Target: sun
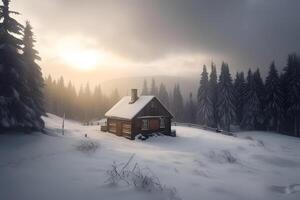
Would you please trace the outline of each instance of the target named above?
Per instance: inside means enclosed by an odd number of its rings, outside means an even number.
[[[99,57],[100,57],[99,53],[95,50],[90,49],[70,48],[66,48],[68,49],[64,49],[61,53],[61,57],[65,63],[72,67],[82,70],[90,70],[96,68],[99,61]]]
[[[59,62],[65,66],[78,70],[89,71],[99,69],[108,70],[106,69],[118,68],[126,66],[129,62],[125,59],[119,55],[114,53],[107,48],[105,48],[98,43],[97,40],[91,38],[79,36],[67,36],[58,40],[57,41],[55,47],[55,57],[59,58]]]
[[[72,68],[82,70],[91,70],[97,68],[102,61],[103,63],[103,55],[104,55],[95,45],[96,42],[85,37],[73,36],[67,36],[57,41],[56,47],[57,51],[56,51],[59,58],[62,63]]]

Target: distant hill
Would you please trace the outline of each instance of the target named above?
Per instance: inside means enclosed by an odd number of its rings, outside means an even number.
[[[143,84],[143,82],[146,78],[148,85],[149,90],[151,87],[152,78],[154,78],[157,86],[159,88],[160,83],[164,83],[170,95],[173,91],[174,85],[179,82],[182,94],[185,99],[189,97],[189,93],[192,92],[194,97],[196,96],[197,89],[199,85],[199,81],[195,78],[180,77],[168,76],[146,76],[144,77],[130,77],[114,79],[107,81],[102,82],[101,85],[102,89],[105,94],[110,94],[115,88],[118,89],[120,96],[122,96],[130,94],[130,89],[133,88],[137,88],[139,92],[139,94],[142,90]]]

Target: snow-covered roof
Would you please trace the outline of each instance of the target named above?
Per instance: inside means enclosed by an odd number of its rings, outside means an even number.
[[[154,98],[156,97],[152,96],[140,96],[134,103],[130,104],[131,98],[130,96],[125,96],[107,112],[105,114],[106,117],[114,117],[126,119],[132,119]]]

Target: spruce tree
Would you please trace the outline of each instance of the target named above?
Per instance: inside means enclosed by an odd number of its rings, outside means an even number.
[[[115,88],[111,94],[110,98],[111,106],[112,106],[120,100],[120,96],[117,88]]]
[[[142,95],[149,95],[149,92],[147,84],[147,80],[145,79],[144,78],[143,88],[141,94]]]
[[[262,130],[266,129],[265,128],[264,123],[265,125],[265,116],[263,111],[265,106],[265,95],[266,93],[264,84],[260,74],[260,72],[258,68],[253,74],[254,88],[254,89],[256,92],[260,103],[260,107],[259,107],[256,119],[255,129]]]
[[[210,121],[213,117],[213,109],[212,102],[210,98],[209,84],[208,75],[205,64],[203,67],[203,71],[201,75],[200,84],[198,91],[197,99],[198,107],[197,117],[200,124],[202,124],[206,126],[208,126]]]
[[[184,113],[183,98],[181,93],[179,84],[176,84],[174,88],[173,95],[173,97],[172,108],[175,119],[178,122],[182,122],[182,121],[184,117]]]
[[[94,106],[93,106],[95,111],[97,112],[95,113],[94,114],[96,118],[96,116],[103,117],[105,112],[105,107],[104,103],[105,104],[102,92],[101,86],[99,85],[97,85],[94,90],[93,98],[94,104],[93,102]]]
[[[36,60],[41,60],[41,59],[38,55],[38,51],[34,49],[34,43],[36,42],[33,35],[32,28],[29,22],[27,20],[24,32],[23,43],[23,58],[26,64],[26,75],[27,83],[33,102],[34,107],[37,114],[37,116],[41,121],[40,117],[45,114],[43,93],[44,81],[42,75],[40,66],[36,63]]]
[[[287,130],[292,131],[294,136],[300,136],[300,82],[300,61],[299,57],[295,54],[292,54],[288,56],[288,60],[287,65],[284,69],[283,81],[284,83],[284,95],[286,98],[285,103],[285,107],[287,111],[286,114],[287,119],[289,119],[286,123]],[[289,124],[293,127],[294,128],[289,128]],[[292,123],[288,122],[291,121]]]
[[[151,87],[150,94],[150,95],[157,96],[158,96],[158,89],[155,82],[155,79],[152,79]]]
[[[75,106],[77,96],[76,94],[76,90],[71,81],[69,81],[68,86],[67,86],[65,95],[66,97],[65,113],[65,117],[69,119],[74,119],[74,116],[77,115],[73,112],[76,110],[76,104]]]
[[[244,105],[246,88],[246,84],[243,71],[242,73],[237,73],[236,76],[234,83],[235,100],[236,116],[236,124],[240,125],[243,118],[243,113],[244,115],[243,109]]]
[[[265,88],[266,88],[266,95],[265,99],[266,105],[264,111],[266,117],[267,129],[270,130],[274,130],[278,132],[279,132],[280,122],[280,118],[281,120],[283,109],[282,111],[283,105],[283,98],[280,83],[280,79],[274,63],[275,62],[272,62],[270,68],[268,76],[266,78]]]
[[[218,112],[217,108],[218,94],[217,83],[218,85],[217,78],[217,74],[216,67],[214,63],[211,63],[211,70],[209,82],[209,97],[211,101],[212,106],[212,110],[213,116],[212,114],[212,119],[210,119],[210,125],[213,127],[217,127],[218,121]]]
[[[257,129],[257,125],[262,122],[263,118],[262,113],[262,104],[260,100],[258,90],[254,80],[254,75],[250,69],[248,72],[246,88],[245,97],[245,102],[243,110],[243,119],[241,125],[242,128],[248,129],[250,130]]]
[[[55,92],[56,92],[57,97],[56,101],[57,107],[55,108],[57,108],[56,112],[59,116],[63,117],[66,111],[66,98],[65,94],[66,94],[65,82],[63,77],[62,76],[58,79],[57,83],[57,87]]]
[[[221,68],[221,73],[219,78],[218,89],[218,95],[219,93],[218,100],[218,111],[220,123],[221,128],[225,129],[226,131],[230,131],[230,125],[234,122],[235,116],[234,96],[234,92],[231,75],[230,76],[229,68],[228,64],[227,64],[223,62]]]
[[[84,112],[85,114],[84,108],[84,104],[85,94],[83,85],[81,85],[78,93],[77,103],[78,111],[78,116],[77,116],[79,120],[84,121],[85,119]]]
[[[196,123],[196,117],[197,115],[196,106],[194,102],[192,93],[191,94],[190,92],[189,99],[186,104],[185,107],[185,117],[184,121],[188,122],[189,123]]]
[[[27,83],[25,70],[26,66],[20,53],[22,49],[22,40],[19,39],[22,34],[24,27],[13,18],[12,19],[11,14],[20,14],[14,11],[10,11],[9,6],[9,0],[2,0],[3,4],[0,8],[0,79],[0,129],[6,128],[13,129],[17,128],[28,129],[43,129],[43,124],[37,120],[36,114],[32,106],[32,101]]]
[[[93,110],[91,98],[92,98],[92,95],[91,90],[88,82],[85,87],[84,94],[84,102],[83,106],[85,111],[85,116],[84,120],[87,121],[90,119],[92,110]]]
[[[49,76],[45,79],[45,83],[44,92],[43,92],[45,96],[45,110],[48,112],[53,113],[53,97],[54,99],[53,90],[53,83],[51,75],[47,75]]]
[[[161,82],[159,89],[158,97],[163,104],[168,108],[169,108],[169,96],[166,88],[164,84],[162,83]]]

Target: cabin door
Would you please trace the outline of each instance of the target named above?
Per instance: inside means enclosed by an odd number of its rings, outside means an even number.
[[[157,119],[150,119],[149,122],[149,126],[150,130],[156,131],[154,130],[159,130],[159,125],[160,127],[159,122],[159,120]]]

